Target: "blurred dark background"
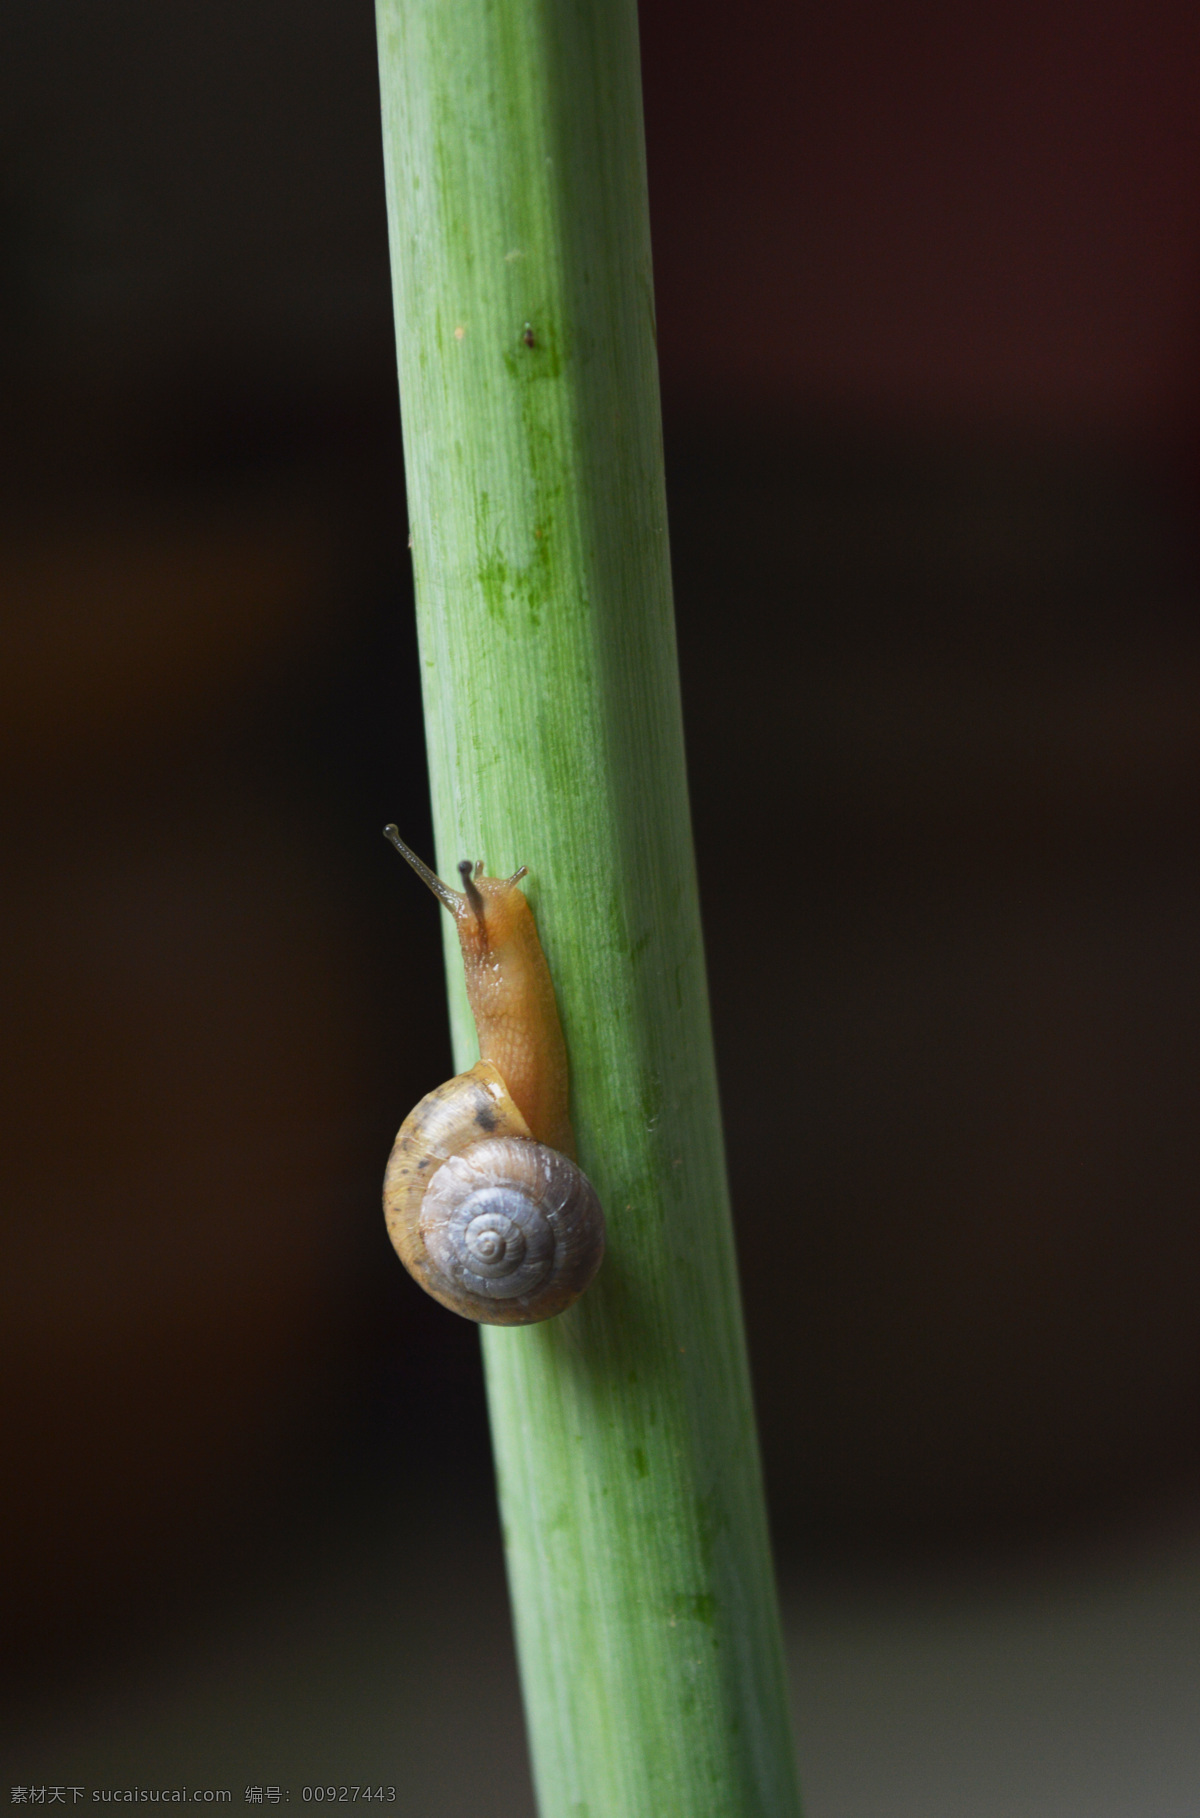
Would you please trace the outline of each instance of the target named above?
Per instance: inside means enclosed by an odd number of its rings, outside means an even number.
[[[785,1581],[856,1583],[952,1562],[975,1583],[1122,1548],[1164,1522],[1200,1547],[1198,764],[1200,757],[1200,24],[1192,7],[1015,0],[989,12],[879,0],[832,10],[643,0],[644,72],[673,544],[696,831],[745,1296],[775,1536]],[[181,1680],[208,1647],[217,1677],[298,1708],[284,1661],[301,1633],[356,1711],[369,1648],[344,1611],[404,1611],[413,1685],[452,1684],[466,1652],[496,1664],[495,1722],[520,1760],[475,1331],[422,1300],[387,1248],[378,1206],[381,1169],[400,1116],[450,1069],[434,911],[379,837],[385,819],[431,850],[394,370],[372,11],[327,0],[9,1],[0,69],[0,595],[2,601],[4,1160],[11,1258],[2,1328],[7,1414],[3,1632],[21,1755],[10,1780],[213,1762],[217,1731],[249,1774],[287,1776],[238,1696],[194,1734],[141,1717],[133,1694],[96,1719],[98,1688]],[[479,1613],[448,1630],[423,1565],[432,1546]],[[255,1666],[229,1667],[222,1628],[264,1636]],[[436,1786],[412,1811],[459,1810]],[[330,1743],[335,1777],[363,1773]]]

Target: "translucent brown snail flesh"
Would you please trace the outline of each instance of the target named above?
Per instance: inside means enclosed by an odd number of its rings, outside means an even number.
[[[511,1325],[541,1321],[564,1311],[587,1287],[604,1257],[605,1222],[595,1191],[577,1165],[567,1103],[568,1081],[565,1047],[552,984],[529,905],[518,886],[525,867],[506,880],[483,876],[482,863],[461,862],[462,892],[451,889],[416,857],[389,824],[386,836],[454,917],[463,955],[469,1003],[476,1023],[481,1059],[477,1065],[426,1095],[404,1121],[391,1152],[383,1186],[388,1233],[404,1265],[423,1288],[449,1309],[479,1323]]]

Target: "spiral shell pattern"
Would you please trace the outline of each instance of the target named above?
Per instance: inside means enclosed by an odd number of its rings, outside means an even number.
[[[526,1324],[551,1317],[571,1304],[591,1281],[604,1252],[604,1218],[594,1189],[573,1160],[533,1140],[495,1065],[481,1061],[475,1068],[426,1096],[402,1126],[389,1162],[384,1197],[390,1236],[407,1268],[427,1291],[449,1308],[482,1324]]]
[[[449,1159],[435,1174],[421,1206],[420,1228],[429,1256],[438,1270],[455,1284],[457,1291],[487,1300],[532,1304],[527,1298],[551,1286],[567,1305],[595,1272],[591,1251],[596,1210],[595,1195],[575,1164],[559,1153],[533,1141],[516,1138],[490,1138]]]

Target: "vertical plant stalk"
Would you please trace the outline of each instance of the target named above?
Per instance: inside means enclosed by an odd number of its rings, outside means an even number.
[[[581,1159],[608,1213],[609,1251],[598,1280],[573,1310],[541,1326],[483,1331],[500,1500],[536,1784],[543,1818],[722,1818],[798,1811],[779,1633],[727,1200],[686,789],[663,481],[635,0],[378,0],[378,19],[387,185],[409,505],[437,845],[443,874],[466,855],[504,876],[523,863],[559,1000],[572,1071],[572,1110]],[[476,1058],[453,929],[445,930],[457,1066]]]

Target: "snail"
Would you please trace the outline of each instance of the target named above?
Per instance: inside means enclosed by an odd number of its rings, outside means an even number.
[[[450,1310],[481,1324],[518,1325],[545,1320],[565,1310],[587,1287],[604,1257],[605,1221],[595,1190],[577,1165],[567,1106],[566,1052],[552,984],[529,905],[518,885],[526,866],[506,880],[483,876],[483,862],[459,864],[463,890],[455,891],[418,859],[390,824],[384,834],[455,918],[481,1054],[479,1064],[429,1093],[406,1118],[394,1142],[384,1179],[384,1207],[389,1235],[404,1265],[423,1288]]]

